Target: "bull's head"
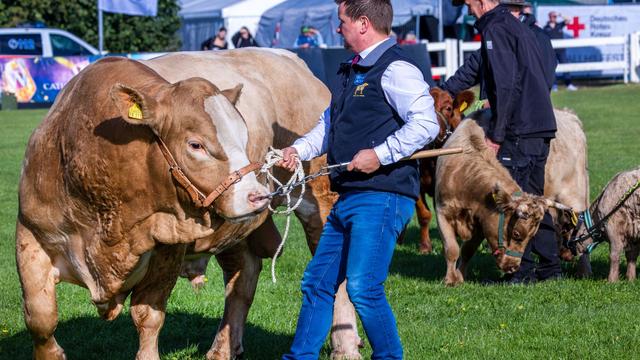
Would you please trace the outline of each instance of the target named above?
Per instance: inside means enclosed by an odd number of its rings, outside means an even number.
[[[434,106],[438,116],[438,120],[440,127],[440,132],[438,137],[436,140],[436,147],[441,147],[448,137],[450,133],[456,129],[462,120],[464,116],[463,112],[474,102],[475,96],[473,92],[468,90],[462,92],[457,95],[455,99],[446,91],[439,88],[431,88],[430,93],[434,100]]]
[[[250,163],[246,151],[248,139],[248,131],[244,120],[234,106],[241,92],[242,84],[232,89],[221,91],[208,81],[200,78],[193,78],[164,86],[154,91],[145,91],[118,84],[111,89],[111,96],[124,120],[132,124],[149,126],[154,133],[162,139],[177,162],[191,182],[204,193],[208,194],[232,172],[242,168]],[[267,189],[258,182],[254,173],[250,173],[222,194],[212,205],[213,210],[219,215],[227,219],[238,220],[253,217],[265,209],[267,201],[259,197],[267,193]],[[182,203],[191,201],[180,188]]]
[[[521,262],[521,258],[528,243],[537,231],[546,211],[552,207],[561,210],[566,210],[570,208],[544,197],[519,192],[512,194],[506,192],[497,184],[491,195],[491,199],[494,203],[497,212],[495,216],[496,220],[501,216],[505,216],[502,226],[502,238],[500,238],[499,225],[497,228],[495,241],[490,239],[498,267],[506,273],[512,273],[518,270]]]

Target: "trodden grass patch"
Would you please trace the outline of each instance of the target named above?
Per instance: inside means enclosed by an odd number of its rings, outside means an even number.
[[[499,273],[488,251],[482,250],[472,261],[468,282],[458,288],[445,288],[442,282],[445,270],[440,239],[434,224],[431,233],[434,240],[435,253],[427,256],[417,254],[418,229],[415,220],[409,229],[406,244],[397,247],[386,288],[389,299],[395,312],[407,359],[634,359],[640,352],[640,325],[637,320],[640,309],[640,285],[623,281],[617,284],[606,284],[608,268],[608,245],[602,245],[592,254],[594,280],[569,279],[528,286],[483,286],[481,279],[498,277]],[[24,325],[21,307],[21,295],[14,257],[14,236],[17,207],[17,187],[25,145],[31,131],[47,113],[41,110],[0,111],[0,254],[0,348],[0,359],[27,359],[31,357],[31,339]],[[640,127],[640,86],[618,86],[553,93],[554,106],[571,108],[579,115],[587,132],[592,200],[615,173],[638,166]],[[299,223],[295,222],[284,254],[277,264],[277,284],[270,283],[270,261],[265,261],[255,300],[248,317],[244,341],[245,359],[277,359],[287,350],[293,335],[300,303],[299,285],[303,270],[310,257]],[[137,334],[126,309],[120,317],[111,323],[99,319],[86,290],[74,285],[62,284],[57,287],[59,320],[56,337],[70,359],[133,359],[137,349]],[[163,359],[202,359],[210,346],[223,310],[223,289],[220,271],[214,261],[207,271],[208,281],[204,289],[195,294],[186,280],[179,280],[169,301],[167,317],[160,338],[160,349]],[[572,264],[563,264],[569,278],[574,272]],[[329,347],[325,344],[321,358],[329,359]],[[367,343],[362,352],[366,359],[372,354]]]

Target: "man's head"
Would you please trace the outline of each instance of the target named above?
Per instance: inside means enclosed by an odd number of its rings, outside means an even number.
[[[500,0],[500,4],[505,5],[509,8],[510,13],[517,18],[519,18],[521,14],[525,13],[524,12],[524,8],[528,6],[530,8],[531,4],[523,0]]]
[[[554,23],[556,23],[557,17],[557,12],[553,11],[548,14],[549,20],[549,22]]]
[[[499,0],[452,0],[452,4],[455,6],[459,6],[464,4],[468,5],[469,13],[479,19],[486,13],[493,9],[499,5]]]
[[[334,0],[339,7],[339,13],[340,25],[337,30],[343,37],[346,48],[358,53],[389,36],[393,17],[393,10],[390,0]]]

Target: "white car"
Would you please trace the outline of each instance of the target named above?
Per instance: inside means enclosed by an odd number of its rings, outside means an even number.
[[[58,56],[77,56],[98,55],[99,51],[78,37],[66,31],[57,29],[47,28],[2,28],[0,31],[0,55],[39,56],[47,57]]]

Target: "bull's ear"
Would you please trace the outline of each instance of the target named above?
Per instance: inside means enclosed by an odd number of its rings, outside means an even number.
[[[143,94],[139,91],[131,87],[118,83],[111,88],[110,95],[112,99],[119,111],[123,119],[128,122],[134,124],[141,124],[150,125],[151,122],[155,117],[154,111],[156,107],[156,101],[152,98]]]
[[[227,89],[220,92],[235,106],[240,96],[243,85],[242,83],[241,83],[234,87],[235,88]]]
[[[499,211],[505,211],[513,207],[511,195],[506,192],[501,188],[499,184],[496,184],[493,190],[491,195],[493,200],[496,207]]]
[[[454,108],[458,110],[461,113],[465,111],[467,109],[474,103],[475,99],[475,94],[472,92],[474,91],[466,90],[457,95],[454,100],[453,104]]]
[[[430,94],[434,100],[435,103],[438,103],[438,99],[445,91],[440,88],[436,87],[434,87],[430,89]]]

